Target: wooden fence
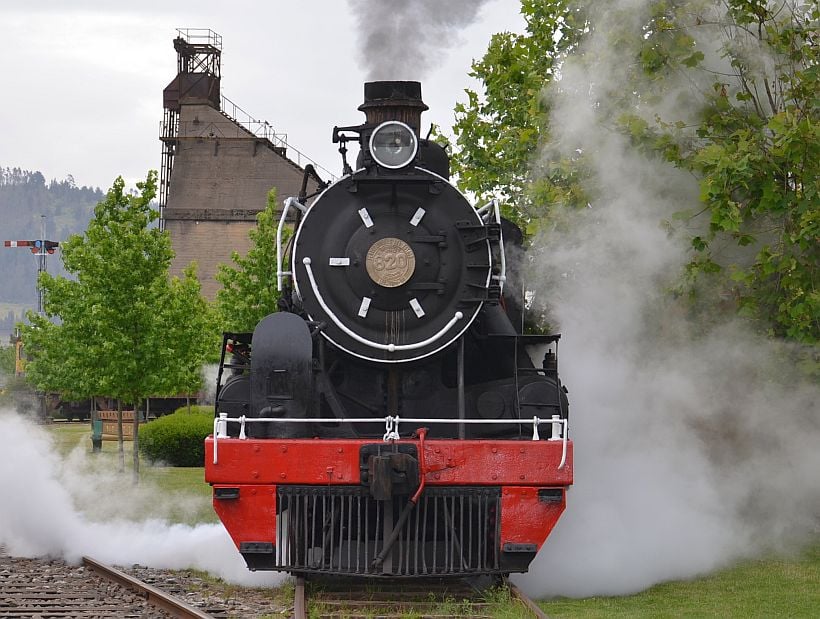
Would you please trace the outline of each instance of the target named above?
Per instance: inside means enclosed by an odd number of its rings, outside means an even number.
[[[117,417],[117,410],[100,410],[97,414],[102,423],[102,440],[118,440]],[[123,440],[133,441],[133,430],[134,410],[122,410],[122,426]],[[142,424],[144,421],[144,412],[143,416],[140,420]]]

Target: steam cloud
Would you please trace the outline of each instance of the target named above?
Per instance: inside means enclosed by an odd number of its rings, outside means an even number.
[[[366,67],[369,80],[402,79],[420,80],[436,62],[445,50],[459,43],[458,32],[472,23],[487,0],[412,0],[347,0],[354,15],[360,38],[360,59]]]
[[[544,153],[545,160],[580,152],[590,157],[600,196],[584,212],[568,214],[567,232],[549,234],[535,245],[543,248],[535,262],[536,283],[563,335],[560,352],[562,377],[570,390],[572,438],[575,442],[575,485],[569,493],[567,510],[528,574],[517,579],[533,597],[627,594],[659,582],[701,574],[762,551],[795,549],[818,531],[820,508],[820,388],[780,361],[784,346],[753,335],[740,324],[696,325],[661,291],[675,280],[685,259],[686,240],[670,237],[659,224],[674,212],[698,204],[698,185],[689,175],[635,153],[622,136],[609,130],[602,118],[613,118],[612,99],[605,93],[622,91],[627,82],[623,55],[608,50],[607,32],[592,34],[585,51],[597,60],[591,63],[576,55],[562,67],[562,80],[547,94],[552,104],[552,142]],[[597,25],[624,27],[639,23],[647,3],[629,2],[595,4]],[[673,112],[686,119],[684,94],[693,85],[670,86],[653,106],[644,101],[646,116]],[[718,71],[725,61],[704,41],[701,47]]]
[[[23,417],[7,409],[0,409],[0,423],[4,430],[0,442],[0,486],[3,490],[3,499],[0,503],[0,542],[12,556],[54,556],[78,563],[84,554],[110,564],[129,566],[135,563],[157,568],[172,569],[195,568],[215,574],[230,582],[258,586],[274,584],[282,576],[249,572],[222,524],[205,524],[194,526],[171,524],[161,516],[172,509],[184,508],[191,500],[176,501],[174,506],[156,505],[157,493],[144,486],[136,489],[112,475],[92,470],[96,467],[83,455],[88,446],[77,447],[66,462],[62,462],[46,432]]]

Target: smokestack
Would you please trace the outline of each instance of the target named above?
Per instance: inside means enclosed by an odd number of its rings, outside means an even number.
[[[421,113],[429,108],[423,102],[421,98],[421,83],[416,81],[375,81],[364,83],[364,103],[357,108],[366,114],[366,123],[374,126],[390,120],[403,122],[409,126],[419,135],[421,120]]]

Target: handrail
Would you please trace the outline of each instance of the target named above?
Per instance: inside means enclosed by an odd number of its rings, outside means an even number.
[[[499,234],[500,274],[491,276],[494,280],[498,281],[502,292],[506,281],[506,260],[503,234],[503,230],[501,226],[501,217],[499,203],[498,199],[493,199],[484,205],[475,209],[484,223],[488,222],[490,218],[494,215],[496,223],[499,225]]]
[[[177,28],[176,31],[179,37],[184,39],[188,43],[204,43],[212,46],[221,51],[222,45],[222,36],[210,29],[202,28]]]
[[[375,349],[392,352],[418,349],[433,343],[439,339],[457,322],[462,319],[464,315],[461,311],[456,311],[453,316],[439,332],[424,340],[410,344],[383,344],[366,339],[353,331],[342,322],[333,312],[324,300],[318,288],[311,266],[311,261],[310,257],[305,257],[302,261],[307,273],[314,294],[321,307],[334,323],[339,328],[349,336],[360,343]]]
[[[286,219],[291,207],[299,209],[302,213],[306,213],[307,207],[300,203],[295,197],[289,197],[283,202],[284,206],[277,229],[276,240],[277,287],[277,290],[281,292],[283,284],[283,276],[288,275],[292,275],[292,271],[282,271],[283,264],[282,245],[281,241],[282,237],[282,233]]]
[[[568,420],[555,415],[548,419],[543,419],[538,417],[513,419],[452,419],[430,418],[403,418],[398,415],[367,418],[297,418],[271,417],[259,418],[242,416],[234,418],[228,417],[227,413],[221,413],[214,419],[213,430],[213,443],[214,447],[213,464],[218,464],[218,439],[229,438],[227,431],[227,423],[240,423],[239,440],[246,440],[245,424],[250,423],[372,423],[385,421],[386,431],[383,438],[384,442],[400,439],[399,423],[446,424],[533,424],[533,441],[541,440],[537,429],[540,424],[551,424],[551,435],[549,441],[562,441],[562,454],[558,469],[563,469],[566,463],[568,438]]]
[[[255,136],[269,140],[276,147],[287,149],[289,158],[302,168],[308,163],[313,165],[315,169],[320,170],[332,181],[338,180],[336,176],[326,168],[287,142],[287,133],[277,133],[272,125],[265,120],[256,119],[247,112],[221,93],[220,98],[221,111],[232,120],[243,127]],[[291,156],[295,152],[295,159]],[[226,111],[229,107],[231,112]]]

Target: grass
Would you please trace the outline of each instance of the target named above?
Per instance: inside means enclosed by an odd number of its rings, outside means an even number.
[[[180,508],[171,507],[167,517],[171,522],[187,524],[208,523],[217,523],[218,519],[211,505],[211,488],[204,480],[204,467],[178,467],[156,466],[141,458],[140,463],[140,486],[150,486],[159,490],[161,494],[169,497],[171,504],[181,504]],[[101,454],[92,454],[91,427],[89,422],[55,422],[43,427],[52,435],[55,446],[60,454],[65,457],[79,446],[83,446],[90,460],[97,464],[102,463],[102,468],[112,472],[119,471],[118,441],[103,441]],[[124,441],[125,470],[123,477],[130,484],[133,458],[132,441]]]
[[[555,618],[623,618],[644,617],[661,618],[692,617],[742,617],[746,618],[805,617],[820,617],[820,544],[816,544],[795,559],[771,558],[749,561],[709,576],[688,581],[666,583],[655,586],[639,594],[622,597],[606,597],[577,600],[562,599],[540,602],[540,606],[548,616]]]
[[[314,581],[308,585],[308,616],[312,618],[327,616],[343,618],[348,616],[376,618],[400,612],[403,619],[421,619],[425,617],[471,617],[478,614],[496,619],[529,619],[531,615],[523,603],[512,595],[508,588],[500,586],[485,589],[480,597],[469,595],[469,599],[458,593],[453,594],[438,590],[432,590],[426,595],[413,581],[408,581],[405,589],[402,583],[385,582],[374,579],[363,583],[357,597],[358,605],[344,611],[326,600],[346,599],[346,588],[331,580],[324,583]],[[413,593],[414,597],[400,597],[398,601],[389,602],[389,593],[395,589]]]
[[[90,454],[91,451],[91,428],[89,423],[54,422],[54,423],[42,426],[41,427],[47,430],[51,434],[54,444],[61,456],[65,457],[74,449],[84,441]]]

